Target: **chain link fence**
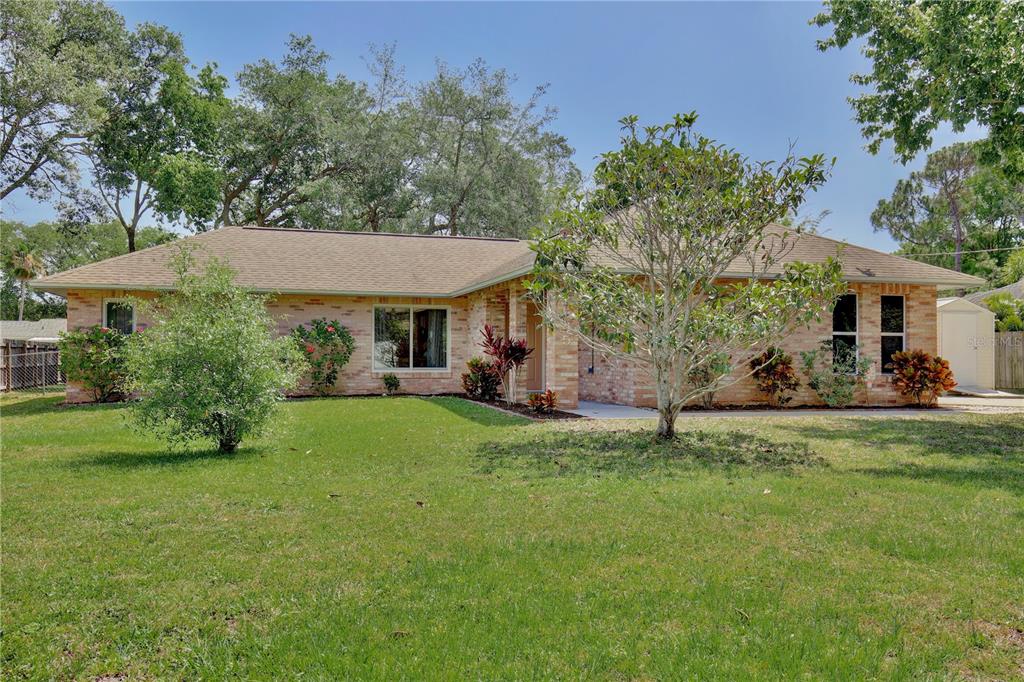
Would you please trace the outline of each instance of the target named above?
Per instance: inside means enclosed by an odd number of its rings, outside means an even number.
[[[49,387],[60,388],[65,384],[65,378],[59,368],[59,356],[57,347],[53,344],[35,344],[13,341],[5,341],[0,347],[0,390],[5,391],[33,388],[45,388]]]

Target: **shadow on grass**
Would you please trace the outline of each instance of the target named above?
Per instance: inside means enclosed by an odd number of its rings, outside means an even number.
[[[233,453],[223,453],[215,448],[203,449],[167,450],[151,452],[125,451],[107,452],[91,457],[74,460],[67,463],[70,468],[82,468],[101,467],[121,469],[133,469],[187,465],[221,460],[227,461],[248,459],[260,451],[255,448],[242,448]]]
[[[975,466],[936,466],[905,462],[901,462],[890,467],[857,468],[855,472],[887,479],[901,478],[922,481],[932,481],[955,485],[964,485],[973,487],[996,488],[1007,491],[1019,496],[1024,496],[1024,471],[1020,464],[1004,464],[988,463]]]
[[[484,426],[511,426],[531,423],[529,419],[520,416],[503,412],[488,406],[455,396],[439,396],[424,399],[429,403],[445,409],[462,418]]]
[[[791,470],[798,467],[827,466],[826,461],[804,443],[777,442],[740,431],[688,431],[679,433],[675,441],[666,443],[655,441],[650,431],[559,431],[538,433],[531,438],[483,443],[476,452],[482,474],[506,470],[521,471],[544,476],[614,474],[628,476],[671,473],[702,468],[744,468],[770,470]]]
[[[104,405],[76,406],[66,408],[62,405],[65,399],[63,394],[51,392],[48,396],[41,393],[35,393],[39,397],[25,398],[5,398],[0,405],[0,416],[9,417],[30,416],[48,413],[59,413],[66,409],[90,409],[110,407],[109,403]]]
[[[880,454],[892,454],[901,458],[890,466],[864,467],[854,471],[883,478],[902,478],[1004,489],[1019,494],[1024,494],[1024,418],[1020,415],[975,415],[970,418],[948,419],[939,418],[921,419],[841,419],[826,427],[794,423],[776,425],[776,429],[786,431],[801,439],[810,439],[844,445],[850,448],[874,450]],[[907,461],[907,457],[919,457],[921,461]]]
[[[984,458],[1024,464],[1024,415],[972,415],[969,419],[944,417],[928,418],[858,419],[854,418],[836,419],[827,426],[793,423],[777,423],[775,429],[790,432],[799,438],[839,442],[860,448],[869,447],[873,449],[906,451],[911,454],[944,455],[956,458],[965,457]]]

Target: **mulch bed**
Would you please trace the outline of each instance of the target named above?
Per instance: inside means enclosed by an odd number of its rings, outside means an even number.
[[[510,406],[502,400],[492,401],[487,401],[470,398],[465,393],[449,393],[445,394],[436,394],[447,397],[457,397],[472,402],[488,406],[495,409],[515,414],[535,420],[563,420],[586,419],[585,416],[556,409],[547,413],[540,413],[536,412],[524,404],[515,404]]]

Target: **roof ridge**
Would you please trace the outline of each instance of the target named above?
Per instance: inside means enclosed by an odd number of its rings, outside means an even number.
[[[814,232],[796,233],[801,236],[812,236],[841,245],[851,247],[892,258],[896,258],[906,262],[932,269],[955,273],[963,276],[974,277],[968,273],[958,272],[950,269],[911,259],[901,255],[887,252],[853,243],[846,241],[840,240]]]
[[[245,230],[274,231],[310,234],[339,234],[369,236],[422,238],[437,239],[471,240],[505,242],[520,242],[525,240],[509,237],[492,237],[469,235],[447,235],[368,231],[311,229],[267,226],[248,225],[239,227]]]

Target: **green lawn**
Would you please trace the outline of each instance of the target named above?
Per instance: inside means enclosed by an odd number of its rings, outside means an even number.
[[[2,678],[291,678],[468,678],[726,679],[803,677],[813,679],[1015,678],[1024,669],[1024,417],[931,414],[910,418],[817,417],[713,420],[683,415],[678,446],[652,449],[643,426],[586,422],[532,424],[456,399],[367,399],[298,401],[284,405],[278,432],[227,457],[206,451],[173,452],[127,429],[119,406],[57,408],[59,398],[22,395],[2,400]]]

